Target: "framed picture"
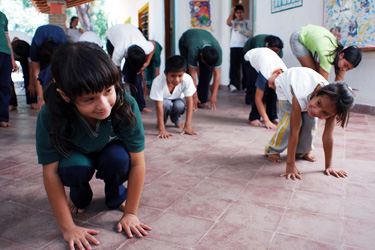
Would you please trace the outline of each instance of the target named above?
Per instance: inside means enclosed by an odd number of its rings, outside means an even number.
[[[191,1],[189,2],[191,18],[191,28],[198,28],[211,30],[211,21],[210,8],[210,4],[209,0],[202,0],[200,1]]]
[[[344,46],[355,45],[361,48],[366,49],[375,50],[375,0],[324,0],[324,26],[333,33]]]
[[[271,13],[274,13],[297,7],[301,7],[303,3],[302,4],[302,0],[271,0]]]

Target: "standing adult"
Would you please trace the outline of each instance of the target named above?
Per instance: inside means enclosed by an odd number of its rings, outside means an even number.
[[[67,38],[64,31],[61,27],[54,25],[45,25],[38,27],[32,40],[30,51],[31,66],[31,70],[30,89],[31,93],[37,93],[38,98],[37,109],[39,109],[44,105],[43,92],[42,86],[38,80],[38,76],[40,72],[48,67],[54,52],[59,44],[66,42]]]
[[[69,28],[67,30],[67,38],[73,42],[78,42],[80,37],[85,31],[81,28],[77,28],[79,22],[79,18],[77,16],[73,16],[71,19]]]
[[[232,7],[232,11],[230,15],[227,20],[227,25],[232,28],[230,46],[230,73],[229,75],[230,79],[229,88],[230,92],[235,92],[239,89],[241,89],[241,85],[240,78],[242,66],[244,64],[243,57],[244,56],[243,49],[245,43],[252,33],[252,30],[250,21],[244,18],[244,7],[240,4],[236,4],[238,5]],[[243,89],[247,88],[246,87],[244,81],[242,81]]]
[[[220,80],[222,57],[222,51],[218,42],[210,32],[200,29],[189,29],[183,33],[179,41],[179,50],[181,55],[187,61],[188,67],[188,72],[192,77],[197,90],[193,97],[194,107],[194,111],[198,108],[210,109],[216,109],[217,96]],[[211,95],[209,98],[210,82],[213,74],[213,84],[211,90]],[[211,108],[206,104],[208,101],[211,105]],[[197,73],[198,75],[198,82],[197,79]]]
[[[125,82],[130,84],[131,88],[131,94],[136,100],[141,111],[146,113],[151,112],[151,109],[147,108],[144,98],[144,88],[148,88],[146,86],[142,86],[143,82],[142,71],[149,65],[155,50],[155,42],[145,40],[146,39],[138,28],[131,24],[117,24],[110,28],[106,31],[107,41],[107,49],[110,56],[120,72],[121,62],[125,57],[125,63],[123,68],[124,78]],[[129,54],[129,48],[131,49]]]
[[[9,121],[9,102],[11,95],[11,71],[17,71],[18,67],[14,59],[11,43],[8,33],[8,20],[5,14],[0,11],[0,126],[5,128],[13,125]]]
[[[259,34],[247,40],[243,48],[244,55],[250,50],[256,48],[266,47],[272,50],[282,58],[283,56],[283,41],[278,37],[273,35],[263,34]],[[244,66],[244,72],[246,85],[246,89],[245,104],[253,104],[255,96],[256,89],[255,84],[258,74],[258,72],[252,67],[250,63],[246,63],[242,66]],[[274,98],[276,98],[276,94],[274,93]],[[268,91],[272,93],[272,90]]]

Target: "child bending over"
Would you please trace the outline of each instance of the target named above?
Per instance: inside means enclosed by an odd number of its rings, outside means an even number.
[[[175,55],[168,58],[166,62],[164,75],[162,74],[155,78],[151,89],[150,98],[156,101],[157,117],[157,126],[159,130],[158,138],[168,138],[174,135],[166,131],[165,125],[169,115],[171,120],[175,125],[177,127],[183,129],[181,134],[197,135],[197,132],[193,130],[191,125],[193,112],[193,96],[196,90],[192,77],[185,73],[186,69],[186,62],[182,56]],[[185,111],[186,108],[187,110],[185,125],[182,122],[182,115]],[[185,104],[184,97],[186,101],[186,106]]]
[[[124,231],[131,239],[133,233],[140,237],[147,234],[146,230],[151,230],[150,227],[140,222],[137,216],[137,211],[143,186],[145,171],[144,151],[145,145],[144,133],[138,105],[132,97],[123,92],[119,84],[119,77],[118,70],[106,53],[94,43],[80,42],[76,43],[65,43],[56,51],[51,63],[51,70],[54,81],[46,89],[44,93],[45,104],[38,115],[36,131],[36,145],[39,163],[43,165],[43,175],[45,187],[49,201],[64,238],[68,242],[70,249],[74,249],[74,244],[80,249],[91,249],[90,243],[99,244],[93,235],[98,235],[98,231],[78,226],[74,223],[71,213],[83,212],[90,203],[93,195],[89,182],[96,171],[96,178],[102,179],[105,184],[105,202],[108,207],[114,209],[119,208],[123,210],[123,214],[117,225],[117,232]],[[64,186],[70,187],[70,199],[66,198]],[[124,181],[128,181],[127,189],[123,185]]]
[[[264,125],[267,129],[275,129],[278,123],[277,110],[277,104],[276,106],[277,99],[275,91],[267,86],[271,84],[272,86],[276,76],[287,69],[287,68],[279,56],[272,50],[268,48],[254,48],[247,52],[244,57],[247,60],[257,73],[255,84],[256,88],[255,97],[255,104],[252,104],[252,108],[249,117],[249,125],[262,126],[260,119],[262,117]],[[266,108],[264,107],[263,102],[264,100],[266,104]]]
[[[352,93],[347,84],[340,82],[329,84],[324,77],[312,69],[303,67],[290,68],[275,79],[275,85],[280,108],[279,115],[281,119],[277,127],[276,132],[266,147],[265,151],[270,161],[275,162],[281,162],[280,155],[287,147],[287,153],[286,172],[281,175],[294,180],[296,178],[302,179],[301,173],[297,168],[295,162],[296,157],[303,158],[309,161],[316,161],[315,157],[312,155],[313,139],[316,130],[317,118],[326,120],[322,138],[325,157],[325,173],[328,175],[332,174],[337,177],[347,177],[347,172],[332,168],[333,133],[336,121],[341,127],[345,127],[348,123],[350,110],[354,103],[354,98]]]

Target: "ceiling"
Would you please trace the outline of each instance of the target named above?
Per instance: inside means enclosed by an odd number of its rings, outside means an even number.
[[[45,0],[31,0],[31,1],[38,12],[44,13],[48,14],[50,11],[50,7],[47,2],[49,1]],[[96,1],[94,0],[65,0],[66,4],[66,8],[70,8],[73,7],[90,2]]]

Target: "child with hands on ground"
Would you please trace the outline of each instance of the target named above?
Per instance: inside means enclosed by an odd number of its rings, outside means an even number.
[[[177,128],[183,128],[181,134],[197,135],[198,133],[192,129],[191,125],[193,113],[193,96],[196,90],[192,77],[189,74],[185,73],[186,69],[186,63],[184,57],[175,54],[167,59],[165,67],[165,72],[154,79],[150,94],[150,98],[156,101],[157,117],[157,127],[159,130],[158,138],[166,139],[174,135],[166,130],[165,125],[169,116],[171,120]],[[185,125],[182,123],[182,115],[186,110],[187,111]],[[185,97],[186,103],[185,105],[184,97]]]
[[[106,53],[97,44],[85,42],[71,43],[63,43],[55,53],[51,63],[51,70],[54,81],[48,85],[44,93],[45,104],[38,115],[36,131],[36,145],[39,163],[43,165],[43,179],[49,201],[65,240],[73,250],[75,245],[80,249],[92,249],[89,242],[99,245],[99,241],[92,235],[98,235],[98,231],[78,226],[74,223],[71,213],[82,213],[90,203],[93,195],[89,182],[96,171],[96,178],[102,179],[105,184],[105,203],[110,209],[123,209],[123,215],[117,225],[118,232],[124,231],[131,239],[135,233],[140,238],[152,229],[138,220],[137,211],[141,195],[145,173],[145,163],[144,156],[145,140],[143,127],[139,109],[137,104],[133,98],[122,90],[119,84],[119,77],[118,70]],[[70,187],[70,198],[66,197],[64,186]],[[128,180],[127,188],[122,184]]]
[[[262,48],[255,48],[248,51],[244,57],[254,69],[258,73],[255,82],[256,89],[255,96],[255,104],[253,103],[250,115],[249,116],[249,124],[256,126],[263,126],[263,124],[260,120],[260,116],[263,119],[264,125],[267,129],[276,129],[278,122],[276,101],[277,102],[276,94],[274,89],[268,87],[268,85],[273,85],[273,82],[279,74],[287,69],[287,67],[278,55],[272,50],[266,47]],[[266,104],[266,108],[264,107],[263,100]]]
[[[316,160],[312,152],[313,147],[312,142],[316,130],[317,118],[326,120],[322,138],[324,154],[325,154],[325,173],[328,175],[333,175],[337,177],[347,177],[347,172],[332,168],[333,134],[335,124],[335,120],[343,129],[347,124],[349,119],[350,109],[354,104],[354,97],[352,92],[346,83],[342,82],[328,83],[324,77],[312,69],[304,67],[297,67],[286,70],[275,79],[274,84],[279,102],[279,116],[281,119],[277,127],[276,132],[270,141],[266,146],[265,152],[271,162],[281,163],[280,153],[287,149],[287,154],[286,171],[280,176],[285,176],[289,179],[302,179],[301,173],[297,168],[295,162],[296,157],[305,159],[312,162]]]

